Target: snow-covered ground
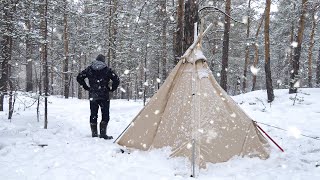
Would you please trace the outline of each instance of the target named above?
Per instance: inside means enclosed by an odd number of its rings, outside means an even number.
[[[129,154],[119,152],[119,146],[111,141],[90,137],[89,118],[89,100],[67,99],[55,97],[49,97],[49,122],[47,130],[43,129],[43,105],[41,109],[41,120],[37,123],[36,112],[36,104],[31,107],[27,107],[34,103],[32,99],[19,94],[15,107],[15,111],[12,121],[7,120],[7,110],[0,113],[0,179],[7,180],[42,179],[51,180],[55,179],[80,180],[100,179],[117,180],[148,180],[152,179],[161,180],[184,179],[192,179],[188,161],[182,158],[168,158],[170,151],[166,149],[154,150],[150,152],[134,151]],[[275,100],[271,105],[266,102],[266,91],[257,91],[233,97],[239,104],[254,120],[289,130],[285,131],[261,124],[259,125],[270,134],[283,148],[286,152],[282,152],[272,144],[271,157],[265,161],[257,158],[242,158],[236,157],[226,163],[208,164],[208,168],[197,173],[197,179],[233,179],[263,179],[267,180],[274,179],[301,179],[320,180],[320,89],[300,89],[297,96],[288,94],[288,90],[275,90]],[[111,100],[111,118],[108,130],[110,135],[117,137],[125,128],[143,106],[141,102],[137,102],[122,100]],[[318,138],[317,140],[303,136],[301,134]]]

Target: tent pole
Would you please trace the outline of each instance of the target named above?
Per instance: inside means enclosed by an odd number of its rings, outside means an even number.
[[[122,132],[114,141],[113,143],[115,143],[124,133],[131,125],[132,122],[130,123],[129,124]]]
[[[272,141],[283,153],[285,151],[271,138],[260,126],[256,123],[255,123],[258,128]]]

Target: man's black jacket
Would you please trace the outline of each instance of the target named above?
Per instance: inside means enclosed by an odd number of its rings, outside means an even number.
[[[119,85],[120,81],[118,77],[104,62],[95,60],[95,62],[94,60],[90,66],[89,66],[84,70],[78,74],[77,78],[77,82],[81,85],[82,85],[85,90],[89,90],[89,96],[90,100],[108,100],[109,98],[109,91],[115,91]],[[88,78],[89,82],[89,86],[86,84],[85,79]],[[112,82],[112,86],[110,89],[109,84],[111,78]]]

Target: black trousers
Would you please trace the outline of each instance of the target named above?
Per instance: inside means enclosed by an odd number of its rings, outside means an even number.
[[[90,103],[90,109],[91,113],[90,118],[90,123],[92,123],[96,124],[97,122],[98,116],[98,112],[100,106],[101,110],[102,117],[101,121],[104,121],[107,125],[108,123],[110,118],[109,115],[110,104],[110,100],[91,100]]]

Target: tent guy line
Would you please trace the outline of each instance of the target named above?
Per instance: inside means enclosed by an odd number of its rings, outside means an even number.
[[[282,130],[283,131],[288,132],[288,130],[275,126],[260,122],[256,121],[253,122],[261,124],[271,127],[272,127],[276,129]],[[320,136],[311,136],[303,134],[299,134],[302,136],[316,140],[320,140]]]

